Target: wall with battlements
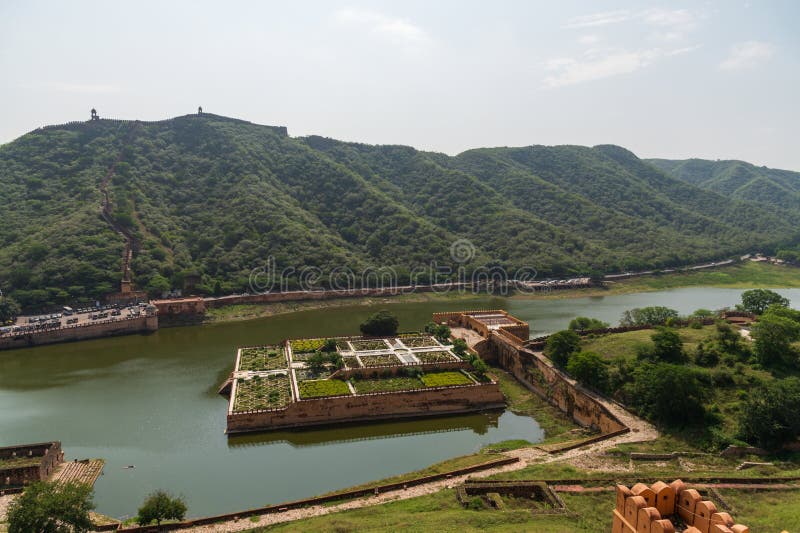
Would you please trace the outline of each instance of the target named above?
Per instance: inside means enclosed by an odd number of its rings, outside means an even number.
[[[623,485],[616,485],[616,503],[613,513],[612,533],[675,533],[677,524],[685,525],[684,533],[749,533],[749,528],[741,524],[735,524],[730,514],[718,509],[712,501],[703,498],[697,490],[688,487],[679,479],[669,484],[659,481],[650,486],[640,483],[629,488]]]

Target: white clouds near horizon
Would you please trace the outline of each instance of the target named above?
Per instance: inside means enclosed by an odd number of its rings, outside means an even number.
[[[773,57],[776,51],[776,47],[772,44],[767,42],[753,40],[733,45],[728,56],[720,63],[719,68],[722,70],[737,70],[751,68],[757,66],[760,62],[769,60]]]

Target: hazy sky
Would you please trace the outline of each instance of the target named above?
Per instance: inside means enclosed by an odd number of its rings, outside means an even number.
[[[318,134],[349,141],[402,144],[454,154],[471,147],[619,143],[643,157],[742,159],[769,166],[800,170],[800,42],[798,1],[624,2],[445,1],[343,2],[56,1],[0,0],[0,143],[45,124],[87,119],[93,105],[103,117],[157,119],[191,113],[201,104],[206,111],[289,128],[290,135]]]

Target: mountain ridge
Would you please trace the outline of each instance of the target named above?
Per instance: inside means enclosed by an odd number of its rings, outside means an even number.
[[[355,271],[393,266],[403,283],[419,265],[475,268],[483,264],[508,269],[533,268],[542,276],[614,271],[700,261],[776,245],[795,236],[800,210],[729,198],[677,178],[615,145],[478,148],[454,156],[397,145],[373,145],[345,142],[318,136],[289,137],[287,129],[204,113],[159,121],[102,120],[40,128],[0,147],[0,186],[6,193],[0,203],[0,288],[30,307],[97,297],[116,288],[120,275],[122,242],[99,217],[100,181],[115,160],[121,159],[108,185],[115,221],[128,227],[138,242],[132,265],[134,284],[156,294],[171,287],[181,287],[186,276],[200,277],[200,293],[239,292],[248,288],[250,272],[272,258],[278,269],[295,268],[288,276],[288,288],[298,285],[302,268],[314,267],[325,273],[343,266]],[[475,248],[466,264],[452,261],[450,244],[467,239]]]

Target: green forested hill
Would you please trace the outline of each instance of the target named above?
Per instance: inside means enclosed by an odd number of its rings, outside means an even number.
[[[474,149],[454,157],[397,146],[370,146],[316,137],[290,138],[280,129],[207,114],[151,123],[100,121],[40,129],[0,147],[0,289],[31,307],[100,296],[117,287],[124,241],[100,216],[101,182],[116,161],[108,188],[115,220],[137,238],[133,269],[135,285],[157,292],[166,287],[180,287],[186,274],[201,275],[200,291],[229,292],[247,290],[250,271],[274,256],[278,267],[317,267],[326,273],[338,266],[359,272],[372,267],[393,266],[407,282],[409,269],[435,261],[440,266],[454,266],[449,246],[458,239],[469,239],[476,248],[470,266],[534,267],[542,276],[670,265],[715,258],[772,245],[792,237],[800,221],[800,210],[783,204],[778,209],[732,199],[671,177],[618,146]]]
[[[800,209],[800,173],[791,171],[760,167],[741,161],[714,161],[698,159],[679,160],[649,159],[648,162],[676,177],[687,182],[731,198],[762,203],[768,205],[782,206],[789,209]]]

